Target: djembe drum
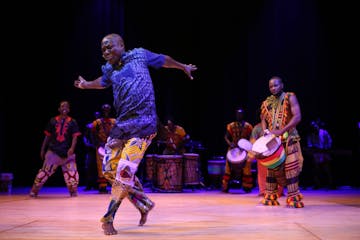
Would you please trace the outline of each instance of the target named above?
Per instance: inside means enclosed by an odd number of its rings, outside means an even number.
[[[155,169],[153,177],[153,186],[154,184],[153,190],[160,192],[182,192],[183,178],[183,155],[155,155]]]
[[[224,174],[225,168],[225,158],[222,156],[214,156],[213,158],[208,160],[207,163],[207,174],[209,186],[215,188],[219,188],[221,185],[221,180]]]
[[[286,157],[285,149],[284,148],[279,137],[277,137],[271,134],[269,134],[261,137],[254,142],[252,149],[252,151],[256,153],[256,157],[257,159],[260,163],[268,168],[273,169],[277,167],[285,161]]]
[[[148,154],[146,155],[145,156],[145,173],[146,180],[150,182],[153,181],[154,172],[155,166],[154,161],[155,163],[155,154]]]
[[[184,185],[196,185],[200,184],[199,167],[199,154],[193,153],[184,153],[183,156],[183,167],[184,165],[183,174],[183,181]]]

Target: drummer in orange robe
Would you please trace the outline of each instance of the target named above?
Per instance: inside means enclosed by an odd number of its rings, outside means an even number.
[[[237,144],[240,139],[244,139],[249,140],[253,127],[250,123],[244,120],[244,109],[237,109],[235,112],[236,120],[232,122],[227,124],[226,128],[226,132],[224,138],[228,146],[228,151],[239,146]],[[225,171],[222,180],[222,192],[229,193],[229,181],[233,178],[240,177],[242,181],[241,182],[244,191],[249,193],[253,187],[253,180],[251,172],[251,161],[246,161],[245,166],[241,170],[241,176],[232,176],[235,174],[232,174],[235,167],[231,165],[228,158],[226,158]]]
[[[186,152],[185,144],[188,140],[189,142],[190,137],[182,126],[175,124],[172,120],[168,119],[166,124],[165,127],[165,149],[163,150],[163,154],[166,155],[181,155]]]
[[[102,108],[102,116],[96,119],[92,122],[87,125],[88,128],[90,128],[96,140],[96,158],[98,177],[97,181],[99,189],[99,193],[108,193],[107,186],[108,182],[104,176],[103,171],[103,156],[98,150],[102,148],[103,149],[109,136],[111,129],[115,126],[116,119],[110,116],[112,108],[110,104],[103,104],[101,108]]]

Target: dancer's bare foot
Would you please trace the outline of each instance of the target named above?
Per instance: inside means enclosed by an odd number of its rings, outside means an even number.
[[[142,213],[141,211],[141,218],[139,222],[139,226],[142,226],[146,223],[148,214],[153,208],[154,208],[155,204],[154,202],[153,204],[146,213]]]
[[[139,226],[142,226],[146,223],[147,219],[148,212],[144,213],[141,213],[141,218],[139,222]]]
[[[108,223],[103,223],[102,226],[103,231],[104,229],[104,234],[107,235],[116,235],[117,233],[117,231],[115,230],[112,222],[106,222]]]

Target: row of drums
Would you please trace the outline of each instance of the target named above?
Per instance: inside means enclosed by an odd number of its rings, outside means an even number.
[[[146,179],[152,183],[152,190],[156,192],[183,192],[183,186],[192,185],[199,185],[200,183],[199,158],[199,154],[195,153],[185,153],[182,155],[167,155],[149,154],[145,155],[145,159]]]

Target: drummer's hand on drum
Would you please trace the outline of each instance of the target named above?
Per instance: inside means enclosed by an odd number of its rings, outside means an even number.
[[[256,152],[255,152],[251,150],[250,149],[247,153],[249,159],[255,159]]]
[[[271,129],[271,134],[272,134],[278,137],[278,136],[282,136],[283,134],[283,130],[273,129],[272,131]]]
[[[254,161],[256,158],[255,157],[256,153],[254,151],[250,150],[248,151],[247,152],[247,157],[248,155],[247,161],[250,162]]]
[[[255,160],[260,157],[261,157],[261,154],[257,152],[250,150],[249,149],[248,154],[249,159],[254,160]]]
[[[270,134],[270,133],[269,129],[265,129],[264,132],[264,136]]]

